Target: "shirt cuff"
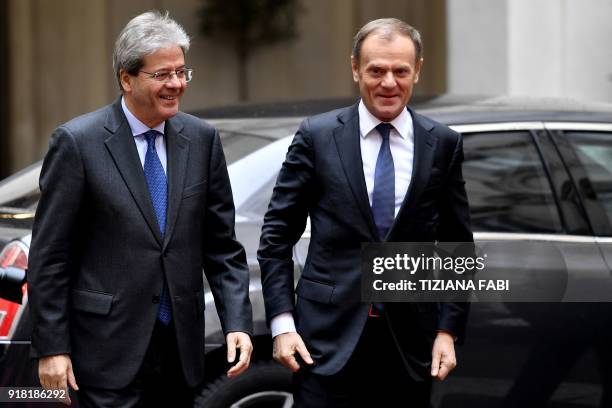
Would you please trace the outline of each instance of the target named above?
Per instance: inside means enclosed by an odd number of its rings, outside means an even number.
[[[291,312],[284,312],[272,318],[270,322],[271,333],[273,338],[280,334],[291,332],[296,332],[294,320]]]

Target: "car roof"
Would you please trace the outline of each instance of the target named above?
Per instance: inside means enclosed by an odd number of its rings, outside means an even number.
[[[440,122],[451,125],[479,123],[542,121],[591,122],[612,123],[612,104],[603,102],[582,101],[568,98],[517,97],[477,95],[457,95],[446,94],[432,96],[416,95],[411,101],[410,106],[418,112]],[[220,119],[289,117],[302,118],[354,104],[358,101],[356,97],[319,100],[309,100],[293,102],[265,103],[249,103],[232,106],[208,109],[192,112],[199,117]]]
[[[581,101],[567,98],[515,97],[473,97],[469,99],[462,99],[461,97],[441,96],[438,100],[434,100],[416,108],[418,112],[446,124],[453,125],[477,123],[516,122],[529,122],[533,121],[548,122],[585,122],[612,123],[612,104],[601,102],[593,102]]]

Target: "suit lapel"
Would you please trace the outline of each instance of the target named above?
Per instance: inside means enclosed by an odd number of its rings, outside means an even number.
[[[412,174],[410,184],[399,211],[389,231],[389,235],[400,218],[407,210],[406,208],[417,202],[430,177],[432,167],[434,147],[434,137],[428,132],[433,128],[433,124],[421,116],[415,113],[412,109],[408,108],[413,120],[414,138],[414,157]]]
[[[334,129],[334,137],[344,171],[349,183],[350,188],[359,209],[367,223],[371,235],[375,239],[378,235],[370,208],[363,168],[360,145],[360,135],[358,111],[358,105],[356,104],[344,111],[337,118],[344,124]]]
[[[144,173],[133,136],[127,120],[124,116],[121,107],[120,98],[112,105],[104,127],[112,134],[104,142],[132,196],[156,239],[160,245],[162,244],[161,235],[149,193]]]
[[[165,132],[168,157],[168,181],[169,185],[167,218],[166,229],[164,237],[164,248],[166,247],[172,235],[178,214],[184,185],[189,148],[189,140],[179,132],[184,128],[182,122],[175,117],[166,121],[166,128]]]

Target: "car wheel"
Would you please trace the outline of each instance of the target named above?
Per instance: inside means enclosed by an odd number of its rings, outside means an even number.
[[[231,379],[223,375],[209,383],[196,394],[194,406],[202,408],[264,408],[293,408],[293,398],[291,392],[291,381],[292,375],[289,370],[272,361],[253,362],[248,370],[236,378]]]

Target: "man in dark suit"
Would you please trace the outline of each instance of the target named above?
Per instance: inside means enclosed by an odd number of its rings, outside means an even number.
[[[297,131],[279,175],[264,222],[258,256],[260,264],[267,316],[271,323],[275,358],[294,371],[295,399],[297,407],[428,406],[432,378],[443,379],[456,365],[454,343],[462,339],[467,316],[467,305],[458,303],[392,303],[371,305],[361,302],[361,242],[422,241],[472,242],[468,206],[461,169],[463,157],[461,136],[449,129],[406,108],[423,64],[421,39],[417,30],[398,19],[380,19],[368,23],[356,34],[351,58],[354,81],[359,85],[361,100],[355,105],[306,119]],[[294,294],[292,248],[304,230],[310,216],[311,237],[307,260]]]
[[[30,308],[33,322],[32,355],[38,359],[40,382],[46,389],[77,389],[81,406],[193,406],[193,391],[204,379],[204,310],[203,267],[211,288],[228,345],[227,361],[234,361],[238,347],[241,359],[227,372],[232,377],[247,369],[251,353],[252,310],[248,296],[248,271],[244,249],[235,239],[232,192],[218,132],[198,118],[179,112],[179,102],[193,73],[184,63],[190,40],[180,25],[166,15],[151,11],[133,18],[118,36],[114,52],[114,65],[122,96],[110,105],[67,122],[54,131],[40,177],[41,196],[34,225],[28,277]]]

